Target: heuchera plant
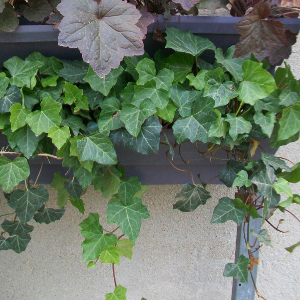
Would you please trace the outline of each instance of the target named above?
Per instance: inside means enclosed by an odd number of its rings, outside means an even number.
[[[226,197],[220,199],[212,215],[211,223],[222,223],[232,219],[237,225],[249,226],[253,219],[260,218],[271,224],[270,218],[277,209],[290,214],[289,206],[293,203],[300,204],[300,196],[293,193],[289,183],[300,182],[300,162],[290,168],[283,158],[278,158],[260,148],[260,140],[269,139],[271,146],[276,147],[298,140],[300,128],[300,82],[295,79],[288,65],[278,68],[273,77],[266,69],[268,65],[265,60],[261,63],[252,55],[246,58],[233,58],[234,47],[229,48],[225,54],[207,39],[172,28],[166,28],[166,47],[174,50],[173,54],[159,50],[152,59],[146,54],[139,56],[125,57],[118,68],[113,70],[101,79],[90,66],[81,61],[66,61],[33,53],[24,60],[14,56],[6,61],[0,76],[0,129],[7,138],[9,146],[0,153],[0,183],[14,218],[4,220],[1,225],[0,250],[12,250],[18,253],[24,251],[30,241],[35,222],[48,224],[60,219],[63,215],[68,201],[82,213],[86,210],[81,196],[92,183],[95,190],[101,190],[103,198],[110,198],[107,207],[107,222],[116,224],[116,228],[107,233],[100,224],[98,213],[90,213],[79,225],[84,239],[82,259],[89,269],[101,263],[112,263],[115,290],[106,295],[106,299],[126,299],[126,288],[116,282],[114,266],[122,261],[122,257],[131,259],[133,246],[138,237],[143,219],[149,218],[147,207],[142,204],[142,195],[145,190],[136,177],[125,178],[123,167],[118,163],[115,146],[126,147],[145,155],[159,152],[160,142],[167,146],[167,155],[171,164],[178,170],[171,160],[175,148],[187,141],[194,143],[198,149],[201,142],[207,145],[206,151],[199,151],[199,155],[217,160],[221,151],[226,152],[224,168],[217,177],[228,187],[234,187],[236,191],[234,199]],[[264,229],[259,232],[244,232],[249,255],[241,255],[235,263],[225,265],[224,276],[233,277],[247,284],[249,273],[258,262],[252,254],[263,244],[267,246],[271,243],[268,232]],[[196,180],[191,173],[191,183],[184,184],[173,207],[183,212],[190,212],[205,204],[211,198],[206,183],[196,184]],[[65,176],[55,173],[51,186],[57,190],[57,208],[50,208],[47,203],[49,196],[47,189],[37,183],[44,166],[53,160],[60,160],[67,171]],[[41,158],[41,167],[37,178],[30,177],[30,160]],[[210,64],[200,59],[199,55],[206,50],[215,51],[216,63]],[[166,130],[173,132],[176,142],[172,143],[160,133]],[[250,235],[257,237],[258,246],[250,245]],[[262,153],[259,159],[253,159],[256,152]],[[286,249],[292,252],[300,243]],[[281,202],[281,193],[289,198]],[[17,187],[24,180],[25,186]]]
[[[285,29],[282,23],[268,17],[298,17],[298,8],[293,6],[300,3],[295,0],[288,1],[274,0],[265,1],[251,0],[139,0],[134,1],[114,0],[27,0],[16,0],[12,1],[0,0],[0,30],[9,31],[14,31],[19,24],[18,15],[23,16],[30,21],[54,24],[59,30],[59,45],[79,49],[85,62],[89,63],[95,72],[102,78],[109,73],[111,69],[116,69],[125,56],[143,55],[144,51],[143,41],[147,32],[147,26],[154,22],[153,14],[163,14],[167,18],[175,14],[198,14],[198,8],[206,8],[213,10],[219,7],[229,7],[233,16],[243,16],[242,20],[237,24],[237,29],[241,35],[240,41],[237,45],[233,57],[246,57],[253,52],[260,61],[269,56],[271,64],[276,64],[284,58],[288,58],[291,52],[291,47],[296,41],[297,34]],[[292,6],[287,7],[280,4]]]

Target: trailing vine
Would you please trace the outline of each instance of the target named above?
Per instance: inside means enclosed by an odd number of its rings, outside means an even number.
[[[152,59],[148,55],[125,57],[120,66],[101,79],[90,66],[81,61],[72,62],[44,56],[35,52],[24,60],[14,56],[6,61],[0,75],[0,128],[9,145],[0,151],[0,184],[12,213],[0,216],[6,219],[1,223],[0,250],[12,250],[19,253],[25,250],[31,239],[30,234],[34,229],[34,222],[49,224],[58,220],[63,216],[68,201],[82,213],[86,211],[81,197],[90,185],[101,191],[103,198],[110,198],[107,208],[107,222],[116,224],[115,229],[108,232],[99,222],[99,214],[91,212],[79,225],[84,239],[82,260],[90,269],[101,263],[111,263],[115,289],[105,299],[126,299],[126,288],[119,284],[115,275],[114,265],[120,263],[120,257],[131,259],[134,244],[139,235],[142,220],[150,217],[147,208],[142,202],[143,187],[137,177],[126,178],[123,166],[118,161],[115,146],[126,147],[145,155],[159,152],[160,142],[168,146],[167,159],[176,170],[191,173],[191,182],[183,186],[173,207],[183,212],[190,212],[205,204],[211,196],[200,176],[196,179],[192,173],[176,166],[172,161],[175,148],[186,142],[195,143],[200,155],[209,159],[223,159],[225,166],[217,177],[227,186],[236,188],[235,198],[222,197],[214,210],[211,223],[222,223],[232,219],[237,225],[246,224],[245,241],[249,250],[247,256],[241,255],[236,262],[225,265],[224,276],[233,277],[247,284],[253,268],[258,262],[252,254],[262,245],[270,246],[270,239],[266,230],[251,233],[249,223],[256,218],[261,218],[277,229],[272,223],[271,218],[275,210],[279,209],[297,218],[288,208],[291,203],[300,204],[300,196],[293,194],[288,182],[299,182],[300,162],[290,168],[283,158],[279,158],[261,148],[261,141],[268,138],[273,149],[299,139],[300,123],[299,82],[294,77],[288,65],[278,68],[273,76],[267,71],[268,65],[266,61],[260,62],[252,55],[244,59],[233,57],[234,47],[229,48],[225,54],[207,39],[172,28],[166,28],[166,50],[159,50]],[[55,173],[51,186],[57,190],[57,208],[48,207],[49,192],[38,180],[40,175],[53,160],[60,160],[66,169],[65,174]],[[41,158],[41,168],[35,177],[30,176],[30,162]],[[199,57],[205,51],[215,52],[216,61],[212,64],[205,62]],[[172,131],[176,142],[171,144],[167,135],[161,135],[167,130]],[[257,239],[259,246],[250,244],[251,234]],[[207,144],[207,149],[201,152],[199,144]],[[281,201],[281,193],[290,197],[285,201]],[[293,251],[299,243],[286,250]],[[184,162],[185,156],[178,152]],[[218,155],[224,151],[225,158]]]

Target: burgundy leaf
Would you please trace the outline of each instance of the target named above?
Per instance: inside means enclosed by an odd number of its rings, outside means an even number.
[[[283,59],[287,59],[291,54],[292,50],[292,47],[291,46],[295,44],[297,39],[296,38],[298,33],[294,33],[289,30],[287,30],[285,31],[286,35],[286,42],[284,46],[280,46],[274,47],[273,51],[274,52],[270,53],[269,60],[272,65],[274,65],[278,62]]]
[[[154,22],[154,18],[152,14],[148,12],[146,6],[143,6],[140,10],[140,12],[142,15],[139,20],[136,24],[140,29],[144,36],[143,38],[145,38],[147,33],[147,26],[153,23]]]
[[[252,53],[256,56],[257,59],[262,60],[273,52],[274,47],[280,47],[285,45],[286,41],[286,37],[285,33],[284,26],[281,22],[273,20],[267,20],[270,14],[271,6],[269,2],[264,3],[260,3],[256,4],[251,12],[243,17],[241,21],[237,23],[236,27],[241,35],[240,40],[238,44],[236,44],[235,51],[233,57],[234,58],[240,57],[244,58],[248,56]]]

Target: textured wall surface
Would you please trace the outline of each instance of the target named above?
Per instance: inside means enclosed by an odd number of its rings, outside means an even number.
[[[124,259],[116,269],[118,283],[128,288],[127,300],[139,300],[143,297],[149,300],[229,300],[231,296],[232,279],[222,277],[225,264],[234,260],[236,226],[232,221],[219,225],[210,225],[210,219],[218,198],[231,195],[232,191],[218,185],[211,185],[209,189],[213,196],[204,207],[198,208],[195,212],[186,214],[171,210],[175,195],[180,189],[178,185],[170,186],[151,186],[145,195],[144,202],[149,208],[151,219],[143,221],[141,233],[136,243],[132,261]],[[49,300],[66,299],[71,300],[104,299],[105,293],[112,292],[114,287],[110,265],[103,264],[89,270],[81,262],[81,237],[78,225],[90,212],[98,212],[103,226],[107,229],[112,228],[106,225],[105,215],[107,200],[103,200],[99,193],[90,188],[83,198],[86,204],[86,213],[84,217],[68,203],[66,213],[61,221],[48,225],[36,225],[26,252],[18,255],[11,251],[0,251],[1,272],[0,277],[1,288],[0,299],[5,300],[19,299],[24,300]],[[272,237],[272,247],[262,247],[260,254],[259,274],[257,286],[262,295],[269,300],[300,300],[300,248],[291,254],[284,249],[300,240],[300,224],[291,217],[277,212],[272,222],[277,226],[279,219],[286,219],[279,228],[289,233],[282,234],[265,225]],[[300,141],[287,147],[282,147],[276,155],[286,157],[293,161],[300,161]],[[294,47],[294,53],[289,61],[300,79],[299,46]],[[1,195],[0,214],[9,213],[5,200]],[[51,197],[49,206],[55,205],[56,191],[48,187]],[[300,217],[300,209],[294,205],[290,209]],[[294,193],[300,193],[300,185],[293,185]]]

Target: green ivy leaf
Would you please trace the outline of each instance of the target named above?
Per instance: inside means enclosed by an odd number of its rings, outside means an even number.
[[[192,104],[195,100],[196,101],[200,102],[202,98],[201,99],[202,94],[198,91],[189,91],[187,90],[182,86],[178,84],[175,84],[171,87],[170,92],[170,97],[175,104],[179,109],[179,114],[183,117],[189,117],[191,114],[191,110]]]
[[[244,169],[244,165],[243,162],[233,160],[229,160],[226,167],[220,171],[219,176],[219,180],[224,183],[227,187],[232,187],[233,184],[239,172]]]
[[[284,90],[280,93],[279,99],[279,103],[287,107],[292,105],[299,101],[299,97],[298,93],[294,92],[293,92],[291,88],[288,88]]]
[[[283,110],[281,120],[280,118],[279,122],[278,141],[284,140],[288,139],[299,132],[300,124],[300,105],[293,105]]]
[[[122,239],[118,241],[117,246],[120,250],[119,255],[121,258],[122,256],[130,259],[131,261],[133,253],[132,249],[135,244],[133,243],[128,239]]]
[[[192,73],[191,73],[186,76],[190,83],[190,85],[194,86],[196,89],[200,91],[204,89],[205,85],[205,81],[204,79],[207,72],[207,70],[200,70],[195,77]]]
[[[123,71],[124,70],[122,66],[120,66],[116,69],[111,69],[111,70],[107,75],[102,78],[100,78],[98,74],[93,70],[91,66],[90,65],[87,74],[83,79],[85,81],[89,83],[92,89],[96,91],[100,91],[104,96],[108,95],[111,89],[116,83],[118,78]]]
[[[120,201],[112,200],[108,203],[108,207],[107,214],[108,223],[113,223],[118,222],[119,225],[124,234],[128,236],[133,243],[137,238],[139,234],[141,226],[141,218],[145,219],[150,217],[148,212],[147,207],[142,204],[142,200],[138,198],[133,198],[125,204]]]
[[[22,181],[27,179],[30,174],[30,170],[27,159],[23,157],[19,157],[13,160],[8,159],[4,156],[0,156],[0,184],[4,192],[8,192],[11,190]]]
[[[149,117],[143,125],[139,134],[136,138],[130,135],[127,131],[122,129],[117,131],[112,132],[110,135],[111,140],[118,146],[123,147],[127,147],[142,154],[158,153],[160,140],[160,134],[162,126],[159,121],[157,117]]]
[[[248,60],[243,63],[243,77],[244,81],[241,83],[238,91],[241,99],[246,103],[254,105],[257,100],[262,99],[266,97],[272,93],[277,87],[274,79],[272,75],[268,71],[264,70],[261,63],[255,62]]]
[[[19,103],[15,103],[17,104],[12,105],[9,110],[11,113],[10,119],[11,125],[11,130],[14,131],[26,125],[26,116],[31,113],[30,112],[29,110],[23,109],[21,104]]]
[[[72,205],[73,206],[77,208],[80,213],[84,214],[85,209],[84,208],[84,203],[82,199],[78,198],[74,198],[70,197],[70,201]]]
[[[50,98],[44,98],[41,103],[41,111],[38,110],[30,113],[27,117],[26,120],[29,125],[34,133],[37,135],[39,135],[44,132],[48,133],[50,128],[53,126],[60,125],[61,120],[61,116],[59,114],[61,110],[62,106],[62,105],[57,103],[53,100]]]
[[[38,70],[43,64],[42,62],[38,61],[32,62],[23,60],[18,57],[14,56],[8,60],[3,63],[4,67],[7,68],[10,73],[11,76],[10,81],[11,85],[14,85],[21,88],[25,86],[29,88],[30,90],[31,86],[31,79],[37,74]]]
[[[229,135],[231,136],[234,141],[237,140],[239,134],[249,133],[252,127],[251,123],[241,116],[236,116],[236,115],[232,113],[228,113],[225,119],[230,125],[229,131]]]
[[[126,300],[126,295],[127,289],[120,285],[118,285],[115,289],[113,293],[110,293],[106,294],[105,299],[106,300]]]
[[[247,216],[249,212],[250,217],[252,217],[254,219],[258,218],[262,218],[262,217],[258,212],[255,206],[248,204],[246,205],[241,199],[237,198],[234,199],[234,204],[237,209],[243,209],[245,212]]]
[[[174,135],[178,143],[182,143],[185,139],[189,139],[193,144],[197,140],[201,141],[206,143],[208,139],[208,132],[210,127],[217,117],[211,111],[215,103],[213,99],[205,97],[201,97],[192,103],[191,114],[189,117],[180,118],[174,123],[173,128]]]
[[[34,220],[39,223],[42,223],[49,224],[58,220],[60,220],[63,215],[65,211],[65,209],[64,208],[58,209],[49,208],[45,208],[45,206],[41,206],[43,207],[34,215]]]
[[[22,96],[20,90],[20,89],[15,86],[10,86],[6,93],[6,94],[0,101],[0,112],[3,113],[9,113],[10,111],[9,109],[15,104],[20,103],[21,105],[22,101]]]
[[[240,225],[244,219],[246,215],[246,213],[243,209],[239,208],[236,208],[233,200],[227,197],[224,197],[219,200],[219,204],[215,207],[211,221],[211,223],[224,223],[229,220],[235,221],[234,222],[238,225]]]
[[[25,126],[17,130],[10,136],[9,140],[15,142],[18,147],[25,157],[29,159],[34,153],[36,150],[38,146],[38,144],[41,138],[40,136],[36,136],[33,132],[28,125]]]
[[[206,38],[194,35],[191,31],[182,31],[178,29],[171,27],[166,27],[166,42],[167,40],[166,48],[171,48],[178,52],[182,52],[190,54],[196,57],[200,55],[203,51],[208,50],[215,50],[215,45],[210,41]]]
[[[6,93],[7,89],[9,85],[10,80],[9,79],[4,72],[1,72],[0,75],[0,98],[2,98]]]
[[[96,263],[94,261],[90,261],[88,264],[87,269],[95,268],[96,267]]]
[[[120,184],[120,178],[113,173],[108,168],[102,177],[100,178],[99,183],[98,181],[96,186],[96,183],[94,189],[98,189],[98,184],[102,192],[102,196],[103,198],[107,198],[110,197],[118,192]]]
[[[26,61],[32,61],[30,62],[39,61],[43,63],[39,70],[39,74],[48,76],[53,77],[57,76],[57,74],[55,70],[54,71],[54,66],[59,65],[61,65],[61,69],[62,68],[62,64],[55,58],[53,57],[46,57],[40,53],[38,52],[33,52],[33,53],[29,55],[26,59]]]
[[[10,236],[17,235],[23,236],[33,231],[34,227],[25,223],[25,224],[18,221],[11,221],[5,220],[1,225],[4,231],[8,232]]]
[[[54,145],[59,149],[63,146],[71,135],[70,132],[69,127],[65,127],[53,126],[54,127],[50,127],[48,135],[52,140]]]
[[[136,82],[138,79],[139,75],[136,69],[137,65],[141,60],[145,58],[149,58],[149,56],[146,52],[142,55],[138,55],[130,57],[125,56],[124,59],[125,62],[127,67],[126,67],[125,71],[132,75],[133,78]]]
[[[156,114],[154,115],[162,118],[162,119],[171,123],[173,122],[175,115],[176,110],[177,112],[177,107],[170,99],[166,107],[163,109],[158,108]]]
[[[243,66],[244,60],[240,58],[238,58],[232,59],[232,58],[234,51],[234,46],[231,46],[227,51],[225,55],[223,55],[223,49],[219,48],[215,50],[215,57],[218,63],[220,63],[228,72],[232,74],[236,81],[242,81],[243,79],[242,74],[243,76],[242,64]]]
[[[120,255],[119,254],[120,250],[118,247],[114,246],[110,246],[100,254],[100,259],[102,263],[110,263],[118,265],[120,264],[119,259],[120,259]]]
[[[9,250],[9,243],[8,245],[7,239],[4,238],[0,236],[0,251],[3,250]]]
[[[4,129],[6,127],[10,125],[10,115],[9,113],[1,114],[0,112],[0,129]]]
[[[265,170],[260,170],[256,176],[252,179],[252,183],[256,184],[259,192],[260,194],[268,199],[269,203],[268,207],[271,209],[276,207],[280,201],[280,194],[276,193],[275,189],[273,185],[276,180],[274,169],[267,165]]]
[[[28,234],[24,234],[26,235],[17,235],[13,237],[11,237],[7,239],[6,240],[8,248],[13,250],[14,251],[19,254],[20,253],[26,250],[27,246],[31,239],[30,235]]]
[[[121,201],[126,205],[136,194],[137,192],[141,190],[141,184],[137,177],[131,177],[126,181],[121,181],[120,184],[118,191],[118,196]]]
[[[223,276],[229,277],[233,277],[239,281],[243,283],[248,284],[248,269],[247,267],[250,262],[250,259],[247,258],[243,255],[241,255],[238,259],[236,264],[232,263],[227,264],[224,271]]]
[[[244,170],[242,170],[237,173],[237,177],[234,180],[232,186],[236,186],[240,187],[244,186],[247,187],[251,186],[252,183],[251,180],[248,179],[248,173]]]
[[[271,246],[271,238],[266,229],[262,229],[258,234],[256,233],[252,230],[250,230],[253,236],[257,238],[258,238],[259,242],[265,244],[267,246]]]
[[[192,184],[188,183],[183,186],[181,190],[176,196],[176,198],[181,198],[181,200],[180,200],[173,205],[173,209],[178,209],[183,212],[189,212],[195,210],[199,205],[203,205],[206,204],[207,200],[211,197],[209,192],[205,189],[201,187],[198,187]]]
[[[289,247],[285,248],[285,249],[291,253],[298,247],[300,246],[300,242],[297,243]]]
[[[172,70],[174,73],[174,82],[178,82],[182,83],[185,81],[186,77],[189,73],[191,73],[194,62],[194,58],[193,56],[189,54],[176,52],[167,58],[162,61],[162,69],[165,68]]]
[[[138,62],[138,63],[136,66],[136,71],[138,72],[139,76],[137,83],[139,85],[144,85],[145,83],[154,79],[156,75],[156,70],[155,63],[152,59],[146,58],[145,58]]]
[[[218,110],[214,110],[217,116],[217,118],[212,124],[209,129],[209,133],[208,136],[211,137],[221,137],[225,138],[229,128],[229,125],[222,116],[221,112]]]
[[[80,60],[66,61],[68,60],[60,60],[63,64],[63,68],[58,71],[58,74],[62,77],[67,81],[74,84],[75,83],[84,83],[86,82],[82,79],[86,76],[89,66],[87,64]]]
[[[237,92],[233,90],[233,82],[229,81],[223,83],[213,82],[213,84],[207,83],[205,85],[204,92],[203,96],[213,98],[215,102],[215,107],[223,106],[228,104],[230,100],[238,96]]]
[[[75,102],[83,98],[83,90],[78,88],[77,86],[72,84],[68,82],[65,82],[64,85],[65,94],[63,100],[66,104],[71,105]]]
[[[40,209],[44,203],[49,200],[49,195],[47,190],[42,184],[38,188],[34,188],[30,187],[24,191],[22,190],[15,190],[11,195],[9,201],[8,199],[8,204],[11,208],[15,209],[17,215],[19,219],[22,223],[26,223],[32,219],[36,211]]]
[[[264,133],[269,137],[270,137],[273,131],[274,125],[276,121],[276,118],[275,113],[271,112],[267,112],[265,115],[261,112],[256,112],[254,116],[254,120],[256,124],[258,124],[261,128],[263,133]]]
[[[290,172],[284,172],[277,175],[279,177],[281,177],[285,179],[289,182],[294,183],[296,183],[300,181],[300,162],[299,162],[290,169]],[[287,171],[289,171],[288,169]]]
[[[67,180],[69,181],[64,182],[64,186],[68,193],[74,198],[80,198],[80,197],[84,191],[80,185],[72,180]]]
[[[145,99],[140,103],[139,107],[134,106],[136,105],[127,104],[123,105],[122,109],[120,112],[120,119],[123,121],[128,132],[135,137],[137,137],[141,129],[141,127],[145,120],[152,115],[156,113],[156,109],[154,104],[153,103],[150,99]]]
[[[101,133],[96,133],[98,134],[91,135],[77,141],[77,145],[80,156],[80,161],[92,160],[104,165],[115,164],[117,163],[117,158],[115,150],[113,145],[109,137]]]
[[[156,83],[156,88],[158,89],[162,89],[168,92],[171,87],[174,80],[174,73],[172,70],[164,68],[165,69],[160,70],[157,75],[154,79]]]
[[[291,188],[287,180],[283,178],[279,178],[274,184],[274,188],[275,190],[278,194],[283,193],[291,197],[293,197],[293,193]]]
[[[89,216],[82,222],[78,225],[82,228],[81,233],[85,239],[82,244],[83,252],[83,264],[89,261],[98,259],[99,255],[105,250],[114,245],[118,242],[117,236],[113,234],[103,234],[103,230],[99,222],[99,215],[97,214],[89,213]]]
[[[64,184],[68,179],[63,176],[58,172],[56,172],[51,183],[51,187],[56,189],[58,193],[58,204],[59,208],[61,208],[67,204],[67,201],[70,196],[64,185]]]
[[[284,169],[289,172],[291,171],[290,166],[289,168],[285,161],[277,157],[272,154],[263,152],[261,155],[261,159],[262,159],[264,163],[266,163],[274,168],[275,170],[280,169]]]
[[[131,103],[134,105],[139,106],[144,99],[148,98],[154,103],[157,108],[161,108],[162,109],[166,107],[169,101],[169,92],[162,89],[157,89],[155,81],[154,80],[149,82],[142,86],[136,85],[134,88],[134,95],[133,99]]]
[[[78,135],[79,131],[81,130],[86,131],[86,127],[81,118],[77,116],[73,115],[69,115],[68,117],[62,120],[61,126],[68,126],[73,131],[74,135]]]

